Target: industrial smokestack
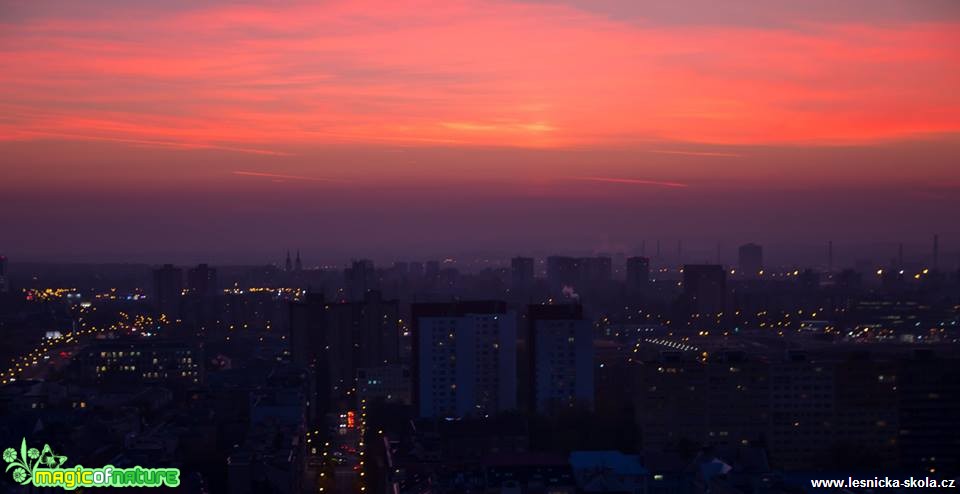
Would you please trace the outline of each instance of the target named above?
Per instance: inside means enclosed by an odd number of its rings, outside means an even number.
[[[933,238],[933,270],[937,270],[939,266],[939,239],[936,233]]]
[[[828,272],[832,273],[834,264],[833,259],[833,245],[832,240],[829,240],[827,248],[827,254]]]

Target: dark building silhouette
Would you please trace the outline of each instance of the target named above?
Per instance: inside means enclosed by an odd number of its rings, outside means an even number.
[[[217,271],[206,264],[201,264],[187,270],[187,280],[186,289],[180,305],[181,317],[184,321],[203,331],[215,328],[243,326],[255,320],[246,313],[236,314],[242,304],[235,293],[225,297],[222,292],[218,293]]]
[[[396,276],[401,277],[401,278],[410,275],[410,263],[405,261],[396,261],[393,265],[392,269]]]
[[[370,368],[398,363],[399,359],[399,303],[395,300],[383,300],[380,291],[367,291],[361,300],[344,303],[327,305],[325,312],[325,344],[329,349],[326,359],[334,392],[338,393],[353,387],[353,379],[358,368]]]
[[[579,284],[580,278],[579,263],[577,258],[561,256],[551,256],[547,258],[547,278],[552,288],[560,287],[565,285],[572,286]]]
[[[306,391],[308,404],[307,411],[307,419],[310,424],[315,424],[331,407],[330,391],[331,385],[330,369],[325,360],[327,354],[325,328],[325,319],[326,303],[322,294],[309,293],[301,301],[290,303],[290,333],[289,346],[292,360],[294,364],[307,371]]]
[[[957,432],[956,420],[960,412],[960,363],[955,359],[926,350],[916,350],[912,356],[902,362],[895,382],[899,395],[899,443],[902,466],[932,473],[955,472],[960,468],[960,436]]]
[[[165,264],[160,268],[153,270],[153,304],[156,310],[174,320],[180,316],[181,302],[181,298],[183,290],[183,270],[170,264]]]
[[[284,269],[287,272],[291,272],[293,269],[293,265],[289,249],[286,254]]]
[[[821,281],[821,273],[818,272],[811,269],[806,269],[798,276],[798,282],[801,288],[809,292],[815,291],[819,288]]]
[[[296,257],[295,261],[294,270],[297,272],[301,272],[303,268],[299,248],[296,253]]]
[[[187,275],[187,287],[188,293],[193,295],[208,296],[216,295],[217,291],[217,271],[206,264],[201,264],[188,270]]]
[[[827,273],[833,273],[834,269],[834,259],[833,244],[832,240],[828,241],[827,248]]]
[[[626,262],[626,286],[629,292],[637,293],[649,285],[650,278],[650,260],[646,257],[629,257]]]
[[[550,256],[547,260],[547,278],[552,287],[571,286],[575,287],[582,284],[593,284],[606,282],[612,280],[612,261],[610,257],[587,257],[577,258],[561,256]]]
[[[431,283],[436,282],[439,276],[440,270],[440,265],[439,261],[432,260],[425,263],[424,276],[427,281]]]
[[[399,303],[395,300],[383,300],[378,291],[368,291],[362,300],[342,303],[326,303],[321,294],[308,294],[302,301],[291,303],[290,324],[290,348],[293,362],[311,372],[315,384],[313,389],[318,411],[325,410],[330,403],[343,397],[354,388],[357,370],[361,368],[373,368],[399,363]]]
[[[761,246],[753,243],[749,243],[739,247],[738,252],[738,268],[742,274],[750,276],[758,276],[763,267],[763,250]]]
[[[875,354],[854,348],[816,352],[793,350],[781,354],[757,344],[752,351],[732,350],[715,351],[708,359],[698,359],[696,353],[662,352],[638,368],[639,380],[636,397],[636,413],[642,433],[642,449],[653,451],[677,450],[692,444],[718,448],[746,445],[765,447],[772,463],[787,470],[892,468],[899,464],[922,471],[956,466],[955,439],[940,432],[950,427],[948,415],[957,411],[956,385],[932,384],[940,379],[956,377],[955,361],[910,361],[884,352]]]
[[[358,369],[356,381],[357,397],[362,402],[372,403],[376,401],[381,401],[385,403],[401,403],[407,405],[411,404],[411,374],[408,366],[400,364],[393,364],[374,367],[363,367]]]
[[[580,281],[587,283],[598,283],[607,282],[612,279],[612,261],[610,257],[600,256],[602,257],[588,257],[578,259],[580,270]]]
[[[542,413],[573,406],[592,407],[594,399],[594,354],[591,323],[584,319],[582,305],[565,304],[561,305],[532,305],[528,307],[525,341],[527,342],[528,382],[525,387],[529,395],[525,402],[532,410]]]
[[[301,301],[290,303],[290,348],[292,360],[296,365],[305,368],[310,368],[316,364],[317,358],[323,348],[323,339],[325,324],[324,317],[326,304],[322,294],[314,293],[309,293]]]
[[[863,283],[863,279],[861,274],[852,269],[845,269],[836,275],[836,281],[835,283],[836,289],[842,293],[848,294],[861,290]]]
[[[638,424],[642,431],[642,449],[652,451],[671,451],[682,447],[685,442],[715,446],[733,446],[760,441],[767,433],[770,421],[769,410],[770,389],[769,384],[769,363],[764,359],[750,358],[742,352],[722,352],[705,363],[697,360],[692,354],[671,351],[660,353],[636,369],[638,382],[634,396]]]
[[[683,294],[684,300],[691,312],[705,314],[715,314],[724,311],[726,288],[726,273],[721,265],[689,264],[683,267]]]
[[[933,241],[932,264],[933,270],[939,270],[939,236],[934,234]]]
[[[424,265],[422,262],[418,262],[414,261],[409,263],[409,275],[412,279],[417,280],[422,280],[425,274]]]
[[[535,262],[533,258],[525,257],[514,257],[511,261],[512,288],[517,291],[527,290],[534,285],[534,270]]]
[[[0,255],[0,294],[7,293],[9,292],[9,283],[7,270],[8,262],[7,257]]]
[[[344,276],[347,293],[347,299],[351,301],[356,300],[362,300],[368,291],[379,289],[378,277],[372,260],[361,259],[352,261],[351,266],[344,271]]]

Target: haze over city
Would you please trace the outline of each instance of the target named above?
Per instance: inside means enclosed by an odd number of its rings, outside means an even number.
[[[237,262],[277,260],[286,248],[303,248],[316,260],[340,260],[356,254],[385,257],[548,251],[635,252],[642,241],[673,245],[678,239],[714,257],[717,243],[766,242],[774,259],[814,261],[829,239],[864,257],[887,259],[901,241],[914,253],[930,253],[930,237],[938,232],[946,249],[956,250],[960,147],[960,7],[953,1],[731,2],[721,9],[706,2],[606,1],[300,2],[4,2],[0,9],[0,162],[3,173],[0,224],[6,253],[24,260],[191,262],[214,256]]]

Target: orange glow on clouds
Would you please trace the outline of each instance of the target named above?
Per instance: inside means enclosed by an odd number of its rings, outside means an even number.
[[[649,145],[652,153],[672,153],[660,144],[674,142],[728,145],[860,144],[950,134],[960,130],[960,23],[953,19],[864,24],[817,22],[791,26],[689,25],[620,19],[567,5],[497,1],[383,2],[369,0],[239,6],[206,2],[201,7],[141,10],[122,3],[87,15],[44,13],[0,21],[0,140],[90,140],[185,149],[211,149],[267,155],[295,154],[305,148],[335,144],[426,146],[501,146],[527,148],[581,148],[598,146]],[[736,157],[734,153],[703,151],[699,156]]]

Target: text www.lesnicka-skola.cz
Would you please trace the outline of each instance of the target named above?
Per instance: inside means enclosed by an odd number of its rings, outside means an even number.
[[[810,479],[811,487],[816,488],[956,488],[955,479],[916,478],[912,477],[904,479],[898,479],[886,477],[882,478],[878,477],[867,479],[849,477],[845,479]]]

